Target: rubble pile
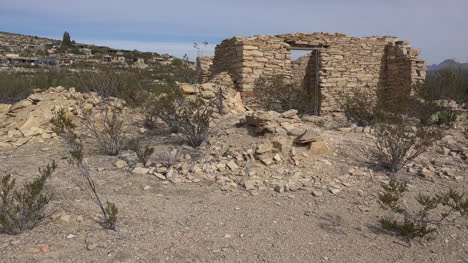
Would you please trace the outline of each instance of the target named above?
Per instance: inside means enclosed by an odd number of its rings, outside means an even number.
[[[88,110],[92,110],[103,102],[111,102],[115,105],[120,107],[124,105],[124,101],[114,98],[109,98],[103,99],[95,93],[81,93],[77,92],[72,88],[67,90],[62,87],[54,87],[42,92],[37,92],[31,95],[27,98],[12,105],[8,104],[0,104],[0,149],[13,149],[21,146],[29,142],[43,142],[49,139],[57,136],[52,130],[50,122],[56,111],[60,109],[66,109],[69,115],[73,119],[77,119],[81,114],[81,108]]]

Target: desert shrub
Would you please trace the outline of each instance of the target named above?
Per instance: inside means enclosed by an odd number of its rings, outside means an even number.
[[[301,113],[314,113],[314,106],[311,93],[307,92],[302,86],[296,83],[292,82],[283,75],[277,75],[269,78],[262,77],[256,80],[254,85],[255,99],[260,106],[268,110],[272,110],[280,112],[284,112],[294,108]]]
[[[383,229],[403,236],[409,240],[419,237],[423,237],[436,231],[442,224],[445,219],[453,213],[457,212],[462,216],[468,216],[468,198],[464,198],[464,194],[461,194],[451,189],[445,193],[432,195],[418,194],[416,198],[417,203],[422,207],[416,211],[411,211],[402,205],[406,202],[402,199],[407,189],[406,183],[398,181],[392,177],[388,185],[382,184],[383,192],[378,195],[380,201],[383,208],[392,212],[391,216],[385,216],[379,220],[380,225]],[[436,211],[437,207],[445,211]]]
[[[347,119],[352,122],[361,127],[368,126],[374,124],[377,120],[377,116],[376,101],[375,94],[372,94],[370,88],[366,87],[367,88],[360,89],[356,88],[352,89],[350,93],[341,93],[338,99],[338,103],[343,111]]]
[[[29,96],[32,92],[32,82],[30,78],[23,74],[3,72],[0,72],[0,103],[13,103],[23,99]]]
[[[72,87],[72,79],[73,73],[65,70],[49,70],[47,71],[42,71],[36,72],[31,75],[32,88],[36,89],[45,90],[51,87],[55,87],[59,86],[68,87],[66,88]]]
[[[453,67],[448,67],[436,72],[428,72],[426,79],[421,91],[424,92],[424,95],[433,99],[434,100],[453,100],[460,104],[463,103],[468,103],[468,69],[460,66],[451,66]]]
[[[158,112],[159,108],[157,104],[156,105],[157,99],[157,95],[152,92],[145,92],[144,95],[145,98],[142,103],[140,107],[140,114],[143,120],[144,127],[148,129],[152,129],[156,128],[156,122],[158,118]]]
[[[82,138],[75,133],[75,126],[64,110],[56,112],[51,122],[54,127],[54,131],[65,140],[70,149],[69,154],[70,152],[69,162],[77,167],[81,176],[85,183],[84,191],[94,202],[98,206],[102,213],[104,219],[99,223],[106,229],[115,230],[116,226],[118,210],[117,206],[113,203],[107,200],[105,204],[102,202],[95,183],[91,175],[88,161],[84,153],[84,146]]]
[[[109,155],[117,155],[127,142],[127,138],[125,134],[125,128],[121,110],[115,104],[109,103],[111,104],[102,104],[100,109],[98,118],[93,118],[92,111],[83,109],[83,125],[93,138],[95,138],[98,143],[105,153]]]
[[[144,89],[145,85],[145,80],[143,76],[140,72],[132,71],[119,71],[108,68],[102,68],[96,71],[80,72],[74,75],[72,82],[77,91],[82,92],[95,92],[104,97],[115,97],[123,99],[132,106],[138,105],[142,100],[141,93]]]
[[[375,164],[379,165],[389,170],[394,173],[398,172],[404,166],[412,161],[417,157],[428,150],[428,149],[434,142],[440,138],[440,133],[436,130],[431,129],[421,126],[409,126],[403,123],[379,123],[374,127],[375,145],[368,150],[365,151],[365,155]]]
[[[212,109],[211,103],[203,100],[199,94],[197,94],[192,98],[186,98],[178,88],[170,89],[158,95],[153,104],[158,107],[157,111],[157,116],[172,130],[180,132],[187,138],[189,145],[195,148],[201,145],[207,138],[210,130],[209,125],[211,119]]]
[[[443,107],[433,115],[436,124],[443,126],[451,127],[453,124],[453,123],[457,121],[457,118],[458,116],[456,111],[448,107]]]
[[[223,115],[224,115],[224,102],[225,94],[224,90],[222,86],[218,84],[216,84],[215,89],[215,96],[212,101],[214,109],[215,109],[218,114]]]
[[[35,227],[45,216],[45,210],[50,200],[51,196],[50,194],[46,193],[44,188],[47,180],[53,173],[57,167],[54,161],[43,169],[39,168],[39,172],[40,176],[36,178],[31,182],[26,184],[22,191],[14,190],[15,186],[15,179],[12,179],[11,175],[6,175],[1,178],[1,188],[0,195],[1,199],[0,214],[0,232],[4,232],[10,234],[17,234]]]
[[[165,167],[169,168],[177,164],[183,153],[182,151],[175,148],[173,149],[167,149],[160,154],[158,159],[160,159]]]
[[[137,157],[141,163],[145,166],[151,156],[154,152],[154,147],[147,145],[143,148],[140,144],[140,142],[138,139],[134,139],[129,142],[129,149],[130,149],[136,153]]]

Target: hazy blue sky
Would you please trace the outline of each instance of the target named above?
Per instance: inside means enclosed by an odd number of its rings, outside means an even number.
[[[61,39],[63,31],[69,31],[73,40],[80,42],[103,44],[118,48],[135,49],[168,53],[178,56],[188,53],[193,57],[194,53],[191,43],[206,41],[210,43],[203,55],[210,55],[215,44],[228,37],[261,34],[274,34],[304,32],[310,33],[315,32],[343,33],[353,36],[394,35],[403,40],[410,40],[413,47],[422,50],[421,57],[428,60],[428,64],[438,63],[447,58],[452,58],[462,62],[468,62],[468,0],[282,0],[235,0],[229,1],[213,0],[51,0],[0,0],[0,31],[28,34]]]

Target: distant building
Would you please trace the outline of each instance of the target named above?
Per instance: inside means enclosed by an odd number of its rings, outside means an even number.
[[[111,63],[112,61],[112,56],[108,55],[104,55],[102,58],[102,61],[105,63]]]
[[[85,55],[89,56],[92,55],[92,50],[88,48],[80,48],[80,52],[84,54]]]
[[[112,58],[111,62],[114,63],[120,63],[124,64],[125,62],[125,57],[120,56],[118,57],[112,57]]]

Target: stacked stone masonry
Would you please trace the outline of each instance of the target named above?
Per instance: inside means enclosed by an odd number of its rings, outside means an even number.
[[[425,80],[426,66],[425,61],[417,58],[420,52],[411,48],[408,41],[399,41],[396,37],[390,36],[381,37],[377,36],[358,38],[341,34],[315,33],[311,34],[297,33],[272,36],[235,37],[225,40],[216,47],[214,58],[201,58],[199,62],[204,81],[221,72],[227,72],[232,78],[238,90],[245,92],[249,92],[253,90],[256,79],[280,74],[288,76],[308,88],[315,83],[316,70],[318,70],[320,95],[320,112],[326,112],[339,111],[337,99],[343,94],[351,92],[353,88],[367,88],[374,92],[378,86],[386,89],[409,88],[412,84]],[[312,53],[295,61],[291,61],[291,53],[293,49],[311,50]],[[319,55],[318,64],[315,67],[315,55]]]

